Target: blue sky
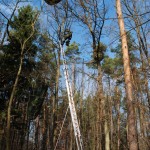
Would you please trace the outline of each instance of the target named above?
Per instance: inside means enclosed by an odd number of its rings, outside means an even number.
[[[84,44],[84,39],[87,40],[87,37],[85,35],[85,31],[79,26],[74,25],[77,27],[75,27],[73,26],[72,28],[74,31],[73,39],[72,40],[77,42],[78,43],[82,44],[83,42]],[[16,0],[11,1],[12,0],[8,0],[10,1],[9,5],[9,7],[4,5],[4,3],[0,0],[0,10],[7,16],[9,16],[10,15],[12,11],[11,8],[15,7],[14,6],[13,4],[15,4]],[[114,18],[116,16],[114,4],[114,0],[105,0],[106,4],[106,5],[108,8],[107,18]],[[46,7],[47,5],[47,9],[51,9],[49,8],[54,6],[49,6],[44,2],[42,1],[44,0],[32,0],[28,2],[19,3],[19,7],[18,8],[29,4],[35,8],[36,7],[40,8],[40,5],[43,3]],[[108,35],[106,35],[102,37],[102,42],[104,42],[107,46],[109,41],[110,42]],[[113,24],[113,20],[107,20],[105,23],[105,28],[107,28],[111,25],[109,24]],[[46,14],[42,14],[41,18],[44,24],[45,21],[44,20],[47,16]]]

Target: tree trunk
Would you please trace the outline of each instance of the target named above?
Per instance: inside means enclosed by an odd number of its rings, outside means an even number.
[[[125,76],[124,74],[125,80],[126,96],[127,100],[128,120],[128,139],[129,149],[132,150],[138,150],[137,136],[135,122],[135,115],[133,103],[133,96],[132,83],[131,78],[130,65],[128,49],[127,40],[124,24],[124,21],[122,15],[121,3],[120,0],[116,0],[116,7],[118,19],[118,23],[120,28],[120,33],[122,45],[123,61],[124,66],[124,70]]]
[[[39,121],[39,116],[37,116],[37,118],[35,120],[35,136],[34,140],[35,144],[35,149],[38,150],[39,150],[39,140],[40,134],[39,136],[40,131],[39,133],[40,128]]]
[[[30,128],[30,121],[28,121],[27,132],[26,145],[26,150],[30,149],[29,148],[29,140]]]
[[[57,58],[56,63],[57,61],[57,68],[55,82],[55,93],[54,93],[52,105],[53,105],[52,108],[52,125],[51,136],[51,140],[50,138],[51,142],[51,149],[54,149],[54,146],[56,142],[56,133],[57,135],[56,127],[56,123],[57,115],[56,117],[57,111],[56,113],[58,102],[58,92],[59,84],[60,70],[60,51],[58,50],[57,54]]]
[[[110,94],[110,149],[113,149],[113,132],[114,128],[113,121],[113,117],[112,108],[113,110],[112,98]]]
[[[84,86],[84,76],[85,78],[84,71],[84,60],[83,58],[82,68],[82,72],[81,85],[81,92],[80,105],[80,112],[79,117],[80,115],[79,119],[80,117],[80,122],[81,130],[83,127],[83,123],[82,125],[83,117],[83,107],[82,109],[83,105],[83,100]]]
[[[98,124],[97,131],[98,129],[97,134],[97,144],[96,142],[97,146],[97,150],[102,150],[102,145],[103,147],[102,140],[103,136],[102,136],[104,132],[102,132],[103,130],[102,131],[104,120],[104,97],[103,92],[102,77],[102,72],[100,63],[98,63],[98,93],[99,91],[98,95],[99,93],[97,108],[98,106],[97,115],[97,126]]]
[[[105,111],[105,120],[104,124],[105,138],[105,150],[110,150],[110,143],[109,130],[108,121],[108,117],[109,115],[107,113],[107,109],[105,109],[104,113]]]
[[[71,150],[73,149],[73,130],[71,120],[70,122],[70,140],[69,145],[70,143],[69,150]]]
[[[117,95],[119,94],[118,87],[116,87],[117,101],[117,135],[118,133],[117,138],[117,150],[120,150],[120,97]]]

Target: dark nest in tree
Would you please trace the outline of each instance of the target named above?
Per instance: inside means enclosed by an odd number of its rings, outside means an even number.
[[[97,48],[93,49],[93,57],[96,62],[101,62],[104,58],[104,53],[106,50],[106,46],[104,44],[100,43],[95,47]]]
[[[95,48],[93,51],[93,56],[95,61],[98,62],[102,61],[103,57],[104,57],[103,54],[100,49]]]
[[[60,2],[62,0],[43,0],[49,5],[54,5]]]

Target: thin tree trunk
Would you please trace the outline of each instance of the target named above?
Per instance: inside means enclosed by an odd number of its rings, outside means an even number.
[[[29,140],[30,128],[30,121],[28,120],[27,135],[27,139],[26,146],[26,150],[30,149],[29,148]]]
[[[108,105],[109,103],[108,113],[109,111],[108,116],[108,122],[110,118],[110,127],[108,124],[110,134],[109,137],[110,135],[109,140],[110,140],[109,143],[110,146],[109,149],[113,149],[113,122],[112,107],[112,101],[111,90],[111,86],[110,77],[108,74],[108,88],[109,86],[108,95],[108,103],[109,101]],[[107,105],[106,101],[105,103],[105,107]]]
[[[73,148],[73,130],[71,120],[70,123],[70,140],[69,144],[70,142],[69,150],[72,150]]]
[[[97,134],[97,150],[102,150],[102,145],[103,147],[102,140],[103,136],[102,136],[104,132],[102,132],[103,125],[104,121],[103,123],[104,117],[104,97],[103,92],[102,77],[102,72],[100,63],[98,63],[98,84],[99,90],[98,88],[99,93],[98,102],[98,109],[97,114],[98,112],[97,117],[97,126],[98,124],[97,131],[98,129]]]
[[[135,115],[133,103],[133,94],[132,85],[131,76],[130,65],[128,49],[127,40],[124,24],[124,21],[122,15],[121,3],[120,0],[116,0],[116,7],[118,19],[118,23],[120,28],[120,33],[122,45],[123,60],[124,68],[125,78],[126,96],[127,100],[128,120],[128,139],[129,149],[132,150],[138,150],[137,136],[135,122]]]
[[[39,117],[38,115],[35,121],[35,136],[34,140],[35,144],[35,149],[38,150],[39,150],[39,135],[40,137],[39,132],[40,134],[39,130],[40,126],[39,125]]]
[[[112,150],[113,148],[113,129],[114,131],[113,122],[113,115],[112,111],[113,107],[112,102],[112,98],[110,94],[110,149]]]
[[[58,92],[59,84],[60,70],[60,52],[58,49],[57,55],[58,53],[57,62],[57,68],[55,82],[55,92],[53,97],[52,116],[52,125],[51,136],[51,140],[50,138],[51,142],[51,149],[54,149],[54,145],[56,142],[56,133],[57,135],[56,126],[56,120],[57,118],[56,113],[58,102]]]
[[[105,111],[104,109],[105,117],[104,127],[105,135],[105,150],[110,150],[110,141],[109,132],[108,121],[108,117],[109,115],[105,112],[107,112],[107,108]]]
[[[82,68],[82,72],[81,85],[81,92],[80,105],[80,122],[81,130],[83,127],[83,123],[82,125],[83,117],[83,107],[82,109],[83,105],[83,101],[84,87],[84,76],[85,78],[84,73],[84,60],[83,58]]]
[[[117,95],[119,94],[118,87],[116,88],[117,100],[117,135],[118,133],[117,138],[117,150],[120,150],[120,97]]]

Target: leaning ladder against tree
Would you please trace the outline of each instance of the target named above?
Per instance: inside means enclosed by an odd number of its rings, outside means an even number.
[[[78,150],[83,150],[83,144],[80,131],[78,122],[77,117],[77,115],[75,107],[73,98],[73,94],[71,86],[69,80],[69,75],[67,66],[65,58],[65,54],[63,49],[63,45],[60,41],[60,47],[62,56],[63,64],[63,68],[66,82],[67,94],[68,94],[69,106],[72,120],[73,128],[74,128],[74,132],[76,140]],[[45,2],[49,5],[54,5],[60,2],[62,0],[45,0]],[[66,45],[68,42],[69,41],[66,41]]]
[[[74,102],[73,97],[72,89],[69,81],[69,76],[68,69],[65,58],[65,54],[63,48],[63,46],[60,42],[60,46],[62,57],[63,65],[63,69],[66,82],[67,93],[68,95],[69,105],[71,116],[73,126],[74,130],[74,132],[76,140],[78,150],[83,150],[83,144],[80,131],[78,122],[77,115]]]

